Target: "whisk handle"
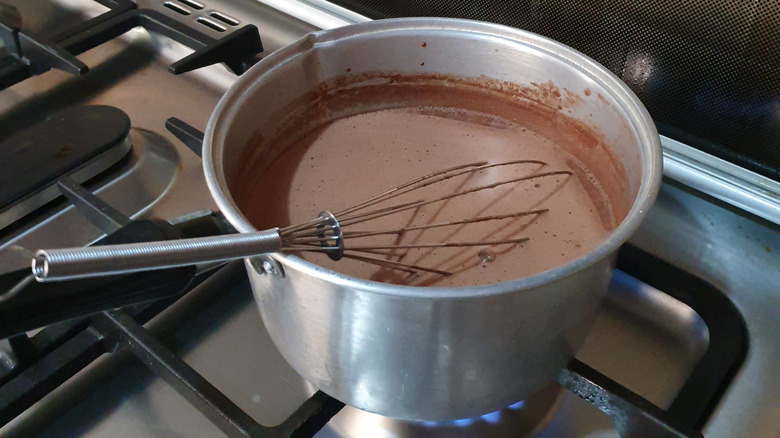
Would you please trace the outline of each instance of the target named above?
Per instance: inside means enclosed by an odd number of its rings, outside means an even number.
[[[49,282],[121,274],[213,262],[225,261],[278,251],[282,248],[282,240],[277,228],[257,232],[163,241],[62,249],[38,250],[32,261],[32,272],[37,282]]]

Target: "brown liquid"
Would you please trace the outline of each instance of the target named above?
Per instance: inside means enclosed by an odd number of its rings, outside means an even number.
[[[245,214],[258,229],[301,222],[315,217],[322,209],[335,212],[400,184],[435,171],[467,163],[485,161],[492,163],[523,159],[544,161],[548,165],[522,164],[489,169],[437,184],[393,201],[399,203],[433,198],[469,188],[540,172],[567,170],[573,174],[538,178],[476,193],[346,228],[350,230],[381,230],[537,209],[550,209],[543,214],[505,220],[367,238],[345,239],[346,246],[408,244],[448,241],[453,242],[486,241],[528,237],[528,241],[520,244],[437,249],[409,249],[400,261],[455,272],[449,277],[428,273],[414,275],[353,260],[332,261],[320,254],[306,254],[303,258],[348,275],[380,281],[414,285],[465,286],[511,280],[548,270],[588,253],[615,227],[616,219],[609,201],[597,179],[568,147],[535,130],[494,114],[438,107],[407,107],[365,112],[324,124],[288,147],[250,187],[234,196]]]

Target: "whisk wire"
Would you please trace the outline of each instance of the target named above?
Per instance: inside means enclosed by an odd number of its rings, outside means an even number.
[[[485,216],[475,218],[456,221],[443,222],[417,226],[412,226],[388,230],[372,231],[345,231],[343,234],[345,238],[357,238],[381,235],[385,235],[392,234],[396,235],[406,233],[404,232],[444,227],[476,223],[490,221],[495,221],[525,216],[542,214],[550,210],[547,209],[532,210],[501,215]]]
[[[372,257],[355,255],[347,253],[343,257],[392,268],[411,273],[417,273],[417,271],[421,271],[433,273],[445,276],[450,276],[452,272],[427,267],[411,264],[407,264],[384,259],[380,259]]]
[[[428,272],[447,276],[451,272],[393,260],[389,258],[402,259],[407,253],[398,254],[393,252],[399,250],[509,245],[517,245],[529,241],[527,237],[489,241],[478,241],[401,244],[344,245],[343,240],[385,235],[402,235],[406,232],[492,221],[497,221],[547,213],[548,209],[537,209],[498,215],[483,216],[460,220],[374,231],[368,230],[344,231],[344,227],[362,223],[394,214],[505,185],[558,175],[572,175],[571,171],[554,171],[535,173],[462,190],[432,199],[407,202],[365,211],[360,211],[400,196],[455,177],[497,167],[524,164],[536,164],[543,168],[547,163],[537,160],[515,160],[500,163],[474,162],[445,169],[418,178],[390,189],[331,215],[327,212],[321,213],[320,217],[300,224],[282,228],[282,234],[287,240],[283,250],[292,251],[324,252],[336,261],[343,257],[409,273]],[[312,237],[311,226],[317,227],[319,234]],[[372,257],[364,254],[380,255],[387,258]],[[330,219],[322,217],[326,213]]]
[[[353,212],[402,195],[428,186],[466,174],[472,174],[475,172],[490,168],[521,164],[537,164],[543,167],[548,163],[537,160],[514,160],[505,162],[490,164],[484,161],[457,166],[447,169],[429,174],[393,188],[379,195],[370,198],[356,205],[335,213],[336,217],[342,217]]]
[[[378,210],[374,210],[353,215],[347,215],[339,220],[342,227],[343,227],[370,220],[390,214],[394,214],[435,203],[481,191],[495,188],[503,185],[545,177],[559,175],[571,175],[572,171],[550,171],[506,180],[461,191],[451,194],[446,195],[430,200],[425,200],[403,205],[403,204],[385,208]]]
[[[457,247],[484,246],[492,246],[510,244],[516,244],[523,243],[529,240],[528,236],[523,238],[499,240],[497,241],[461,242],[445,242],[433,243],[411,244],[407,245],[403,244],[393,245],[381,245],[359,246],[350,246],[350,249],[354,250],[365,249],[391,249],[395,248],[400,249],[438,248]]]
[[[354,205],[334,213],[338,218],[349,213],[383,201],[392,197],[400,195],[399,191],[413,185],[434,177],[454,171],[466,168],[478,167],[486,164],[488,162],[482,161],[483,162],[470,163],[457,166],[435,172],[418,178],[390,189],[380,194],[371,197]]]

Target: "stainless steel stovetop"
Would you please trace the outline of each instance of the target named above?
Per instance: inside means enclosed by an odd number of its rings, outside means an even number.
[[[186,48],[168,39],[137,28],[78,57],[93,70],[79,79],[54,70],[0,92],[0,123],[23,123],[42,111],[89,103],[112,105],[128,113],[132,123],[133,157],[88,187],[128,216],[172,219],[196,211],[214,209],[201,172],[199,158],[164,129],[165,119],[175,116],[202,130],[215,104],[236,77],[218,65],[176,77],[168,72],[167,65],[189,53]],[[724,292],[743,315],[749,337],[747,358],[702,431],[711,438],[743,437],[776,438],[780,432],[780,387],[777,365],[780,361],[780,238],[775,205],[761,211],[775,223],[752,215],[670,178],[665,181],[655,207],[631,243],[711,283]],[[312,389],[285,363],[266,333],[246,284],[240,282],[243,266],[232,264],[146,325],[191,365],[259,423],[272,425],[280,422],[311,394]],[[122,352],[102,357],[2,429],[0,437],[44,436],[211,437],[223,434],[169,386]],[[615,276],[608,301],[578,358],[661,407],[668,405],[707,348],[709,335],[699,316],[684,304],[620,272]],[[320,1],[178,1],[138,0],[139,6],[152,8],[191,24],[199,17],[214,17],[213,12],[259,28],[267,54],[311,31],[363,19],[358,15]],[[8,249],[12,244],[27,247],[85,245],[102,235],[72,208],[60,206],[26,225],[0,235],[0,267],[4,270],[23,265],[26,261]],[[565,390],[555,399],[556,407],[533,437],[617,437],[610,418]],[[53,23],[63,27],[99,13],[104,9],[92,0],[2,1],[16,5],[29,25],[43,29]],[[341,411],[317,437],[335,437],[344,432],[367,437],[391,437],[408,427],[348,408]],[[685,170],[702,166],[701,154],[666,139],[668,175],[700,188],[719,186],[712,195],[729,201],[722,179]],[[512,410],[450,425],[442,433],[432,426],[415,429],[420,436],[464,436],[470,431],[482,436],[501,436]],[[760,204],[747,202],[748,210]]]

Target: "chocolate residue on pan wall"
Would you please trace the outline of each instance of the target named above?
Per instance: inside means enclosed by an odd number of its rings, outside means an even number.
[[[251,163],[268,162],[274,158],[275,154],[271,157],[272,151],[270,148],[246,147],[241,150],[238,162],[238,171],[235,173],[239,176],[246,175],[248,171],[248,167]],[[265,138],[261,130],[255,130],[252,134],[246,145],[260,145],[265,144]]]
[[[253,187],[254,175],[260,173],[283,148],[293,143],[312,130],[338,118],[381,109],[415,106],[461,108],[469,112],[490,115],[533,130],[557,143],[568,146],[570,153],[584,166],[591,171],[599,182],[613,209],[612,214],[618,224],[627,214],[633,200],[627,188],[625,171],[606,143],[603,134],[594,126],[564,114],[559,108],[569,108],[580,103],[581,97],[550,82],[522,85],[494,80],[486,77],[470,78],[431,73],[411,74],[374,72],[339,76],[321,84],[295,101],[279,109],[272,119],[282,121],[274,135],[268,137],[266,127],[258,129],[258,135],[252,137],[246,146],[245,159],[230,186],[234,198],[240,206],[245,195],[241,189]],[[602,95],[598,95],[599,100],[606,102]]]
[[[572,92],[565,88],[563,88],[565,95],[564,101],[565,101],[568,106],[572,106],[576,104],[576,103],[580,101],[580,96]]]

